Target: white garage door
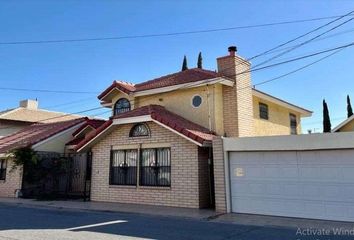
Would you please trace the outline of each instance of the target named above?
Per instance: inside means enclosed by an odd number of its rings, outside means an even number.
[[[275,152],[254,152],[250,153],[242,152],[229,152],[230,169],[231,205],[233,212],[310,218],[349,221],[354,221],[354,150],[342,150],[330,151]]]

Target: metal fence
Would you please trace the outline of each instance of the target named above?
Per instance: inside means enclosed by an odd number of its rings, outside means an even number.
[[[61,154],[50,152],[37,152],[37,155],[39,164],[36,173],[40,173],[34,178],[25,172],[29,170],[24,167],[22,190],[22,196],[26,198],[45,198],[58,199],[81,198],[85,200],[89,199],[91,176],[91,156],[89,153],[79,154]]]

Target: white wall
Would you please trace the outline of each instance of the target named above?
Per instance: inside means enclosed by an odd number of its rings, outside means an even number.
[[[44,141],[39,144],[34,145],[32,148],[36,151],[44,151],[51,152],[64,153],[65,151],[65,144],[71,140],[73,132],[77,130],[81,125],[82,124],[79,124],[50,138]]]

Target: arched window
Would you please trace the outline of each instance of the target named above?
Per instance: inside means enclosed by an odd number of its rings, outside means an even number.
[[[130,135],[130,137],[134,137],[149,136],[150,135],[150,131],[147,125],[145,124],[139,123],[141,124],[138,124],[134,125],[130,131],[129,137]]]
[[[114,108],[114,115],[118,115],[117,114],[125,112],[130,111],[130,104],[129,100],[125,98],[122,98],[120,99],[115,103]]]

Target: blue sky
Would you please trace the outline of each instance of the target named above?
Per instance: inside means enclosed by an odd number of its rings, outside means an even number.
[[[203,53],[204,68],[215,70],[217,57],[227,54],[227,46],[236,45],[241,56],[248,58],[328,22],[327,20],[277,26],[188,35],[167,37],[145,38],[69,43],[14,45],[0,45],[0,87],[43,89],[100,92],[116,79],[137,83],[180,70],[183,55],[187,55],[189,67],[195,66],[199,50]],[[189,31],[204,29],[222,28],[328,16],[341,15],[354,9],[354,1],[182,1],[13,1],[0,2],[0,28],[1,42],[47,40],[108,37]],[[257,87],[259,89],[314,111],[313,117],[303,121],[303,129],[315,129],[320,132],[322,126],[322,98],[328,101],[333,126],[346,118],[346,94],[351,95],[354,103],[354,83],[353,46],[311,67],[282,79]],[[0,90],[0,109],[16,107],[19,100],[29,98],[38,98],[41,107],[57,111],[74,112],[99,106],[96,94],[65,94],[30,92],[20,92]],[[279,61],[352,42],[354,34],[354,20],[329,34],[344,33],[333,37],[311,43],[281,57]],[[293,70],[319,58],[313,58],[253,73],[251,78],[254,84]],[[270,57],[270,55],[251,61],[254,65]],[[106,111],[101,109],[87,113],[91,116]]]

